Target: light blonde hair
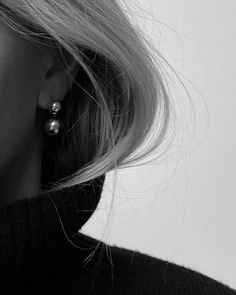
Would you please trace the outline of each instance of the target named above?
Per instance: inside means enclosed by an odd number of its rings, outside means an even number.
[[[65,98],[63,121],[67,131],[48,149],[44,151],[47,156],[45,173],[49,173],[47,183],[51,183],[50,189],[45,191],[51,192],[89,181],[110,171],[115,171],[121,168],[130,167],[132,163],[145,158],[155,151],[155,158],[159,157],[157,150],[164,141],[170,129],[171,115],[175,115],[168,86],[165,79],[164,70],[161,62],[165,60],[141,31],[134,27],[116,0],[72,0],[68,1],[54,0],[22,0],[18,1],[6,0],[0,6],[0,14],[3,21],[26,38],[39,45],[60,51],[59,57],[65,64],[65,71],[67,66],[66,57],[71,56],[76,60],[79,70],[71,90]],[[144,144],[151,133],[153,126],[156,134],[152,144],[140,154],[135,155],[136,151]]]

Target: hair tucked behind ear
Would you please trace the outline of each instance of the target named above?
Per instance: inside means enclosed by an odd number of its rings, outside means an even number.
[[[162,57],[158,52],[138,29],[133,26],[116,0],[72,0],[68,1],[52,0],[48,1],[24,0],[16,1],[6,0],[0,6],[1,17],[9,26],[33,42],[58,53],[58,58],[63,61],[66,70],[68,57],[73,57],[79,70],[71,90],[64,99],[62,119],[65,125],[64,134],[56,139],[51,143],[45,139],[45,146],[43,156],[42,182],[53,191],[85,182],[100,176],[110,171],[131,166],[134,162],[148,156],[159,147],[164,140],[170,125],[171,107],[171,102],[160,61]],[[156,133],[151,146],[139,153],[135,154],[146,141],[151,134],[152,126]],[[156,54],[151,53],[152,48]],[[156,158],[160,157],[156,152]]]

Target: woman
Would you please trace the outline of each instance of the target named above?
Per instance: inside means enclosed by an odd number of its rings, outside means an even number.
[[[96,208],[100,198],[106,173],[145,157],[162,143],[169,128],[171,102],[160,70],[153,61],[144,37],[133,27],[116,1],[96,0],[5,0],[0,2],[0,152],[0,285],[4,295],[19,292],[26,294],[193,294],[236,294],[234,290],[223,284],[194,271],[142,253],[106,244],[79,232]],[[131,157],[147,136],[158,114],[157,138],[155,144],[142,156]]]

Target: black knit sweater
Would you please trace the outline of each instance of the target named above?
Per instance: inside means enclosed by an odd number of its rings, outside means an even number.
[[[201,295],[236,294],[236,291],[225,285],[195,271],[151,256],[146,254],[107,244],[78,232],[95,210],[100,199],[105,176],[104,175],[88,183],[71,188],[67,188],[52,194],[40,194],[31,198],[16,200],[5,204],[0,207],[0,286],[1,294],[64,294],[93,295],[97,294],[106,295],[155,295],[192,294]]]

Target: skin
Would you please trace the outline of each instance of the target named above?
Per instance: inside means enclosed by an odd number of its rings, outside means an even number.
[[[62,101],[65,96],[71,87],[72,83],[65,71],[50,52],[24,38],[16,32],[0,21],[0,126],[0,204],[10,201],[32,196],[38,194],[41,176],[41,155],[45,120],[43,114],[47,113],[49,103],[56,101]],[[68,69],[71,73],[72,77],[76,76],[76,71],[71,72],[75,63],[71,60]]]

